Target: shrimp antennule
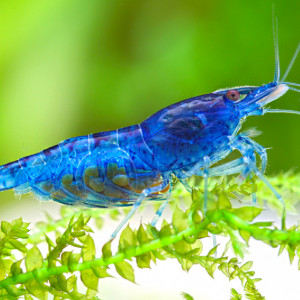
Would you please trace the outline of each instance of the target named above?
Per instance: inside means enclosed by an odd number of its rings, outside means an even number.
[[[282,83],[285,80],[289,73],[299,53],[300,49],[300,43],[299,43],[291,60],[291,61],[288,66],[281,80]],[[298,85],[299,84],[291,83],[294,85]]]

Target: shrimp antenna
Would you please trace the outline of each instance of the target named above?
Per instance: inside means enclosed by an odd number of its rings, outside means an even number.
[[[288,82],[281,82],[284,84],[290,85],[299,86],[300,88],[300,84],[296,83]]]
[[[289,64],[281,80],[281,83],[284,82],[284,81],[288,75],[298,55],[300,50],[300,43],[299,43],[293,56],[290,63]],[[297,86],[297,84],[291,83],[292,84]]]
[[[297,88],[291,87],[289,85],[289,89],[297,92],[300,92],[300,89],[295,89]]]
[[[274,4],[273,7],[273,12],[272,16],[273,22],[273,36],[275,52],[275,70],[274,77],[273,81],[277,83],[278,81],[279,83],[280,73],[280,67],[279,56],[278,37],[278,21],[274,14]]]
[[[295,114],[300,115],[300,111],[289,110],[281,109],[264,109],[264,113],[284,113]]]

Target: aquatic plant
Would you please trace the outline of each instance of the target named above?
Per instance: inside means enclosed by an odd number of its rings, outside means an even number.
[[[221,272],[230,280],[239,279],[243,291],[231,290],[231,299],[264,299],[255,284],[261,279],[255,277],[251,261],[243,261],[244,253],[249,247],[249,240],[253,238],[269,245],[274,248],[279,248],[279,254],[287,250],[291,262],[300,256],[300,233],[298,224],[286,229],[284,220],[280,229],[271,221],[255,221],[267,206],[281,214],[282,205],[262,183],[254,178],[249,178],[241,183],[234,178],[222,178],[211,182],[208,200],[207,213],[203,215],[203,189],[194,187],[192,196],[176,184],[171,202],[172,220],[163,220],[160,226],[154,227],[148,224],[142,224],[136,229],[132,229],[129,224],[121,233],[119,239],[111,240],[102,245],[102,255],[97,255],[93,230],[100,230],[104,221],[103,216],[110,213],[111,218],[117,218],[121,214],[118,210],[84,209],[75,209],[63,206],[61,210],[61,217],[57,220],[48,215],[46,221],[31,225],[20,218],[10,222],[2,221],[0,235],[0,299],[17,299],[21,297],[27,300],[35,298],[47,299],[50,294],[56,299],[98,299],[99,282],[103,278],[111,276],[109,268],[114,267],[121,277],[135,283],[134,265],[141,269],[149,268],[152,262],[157,263],[161,260],[172,259],[178,262],[184,271],[188,271],[195,265],[200,265],[212,278],[215,272]],[[300,198],[300,176],[291,172],[268,178],[284,198],[288,212],[295,212]],[[214,236],[226,236],[227,245],[215,245],[210,251],[203,253],[203,243]],[[257,192],[258,205],[254,206],[249,200],[251,194]],[[112,251],[111,243],[118,243],[117,251]],[[190,300],[192,296],[187,293],[182,293],[183,298]],[[195,185],[201,187],[201,179],[195,178]],[[83,283],[85,289],[78,287],[79,282]]]

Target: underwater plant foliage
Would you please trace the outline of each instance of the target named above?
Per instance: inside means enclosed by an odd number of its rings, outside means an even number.
[[[163,260],[173,260],[180,264],[183,271],[188,271],[195,265],[201,266],[212,278],[216,272],[220,272],[230,280],[239,280],[241,290],[231,289],[231,299],[265,299],[256,286],[256,282],[262,279],[256,277],[252,261],[244,261],[243,257],[249,247],[249,239],[256,239],[282,252],[287,251],[291,263],[300,257],[300,232],[297,224],[287,228],[283,218],[282,228],[278,228],[272,220],[260,222],[256,220],[267,206],[281,215],[283,206],[271,193],[265,185],[253,177],[242,181],[234,177],[229,179],[219,178],[211,182],[206,216],[203,212],[203,194],[201,178],[193,178],[198,187],[193,189],[192,195],[183,190],[181,186],[175,184],[173,199],[169,205],[173,215],[170,221],[163,220],[160,226],[155,227],[141,223],[137,229],[131,229],[130,224],[121,232],[120,237],[101,245],[101,254],[97,255],[98,242],[95,237],[95,232],[101,230],[108,212],[111,219],[119,219],[122,210],[81,209],[62,206],[60,218],[56,220],[47,214],[46,220],[35,224],[26,223],[20,218],[10,222],[2,221],[0,235],[0,299],[15,299],[21,297],[28,299],[48,299],[50,294],[56,299],[98,299],[101,292],[101,279],[112,276],[110,272],[114,268],[120,277],[131,282],[138,282],[133,268],[149,268]],[[300,176],[291,172],[273,177],[268,177],[270,181],[284,197],[288,212],[295,212],[300,198]],[[203,251],[203,243],[214,237],[223,236],[228,240],[225,245],[216,244],[208,251]],[[255,207],[249,200],[251,194],[256,192],[259,202]],[[183,292],[182,297],[189,300],[194,298],[189,293]]]

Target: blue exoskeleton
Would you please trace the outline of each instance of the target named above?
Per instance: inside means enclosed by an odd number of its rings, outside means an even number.
[[[267,154],[265,148],[253,141],[249,136],[238,132],[245,117],[273,112],[298,113],[293,111],[267,109],[266,105],[280,97],[290,89],[298,91],[299,84],[284,81],[300,49],[299,45],[284,76],[280,80],[279,62],[277,54],[275,75],[273,82],[259,86],[246,86],[219,90],[212,93],[195,97],[176,103],[161,110],[148,118],[140,124],[116,130],[67,139],[57,145],[0,167],[0,191],[13,188],[18,193],[32,192],[43,200],[52,200],[69,205],[78,205],[101,208],[133,205],[130,212],[112,235],[114,237],[144,200],[164,200],[151,223],[155,225],[167,203],[171,190],[172,176],[176,176],[188,190],[192,190],[185,180],[193,175],[204,176],[204,214],[206,210],[208,177],[241,173],[245,176],[254,173],[266,183],[278,199],[282,201],[281,197],[263,176],[267,161]],[[241,157],[232,161],[217,166],[213,165],[229,155],[234,150],[241,152]],[[261,157],[262,166],[260,170],[256,166],[255,152]]]

